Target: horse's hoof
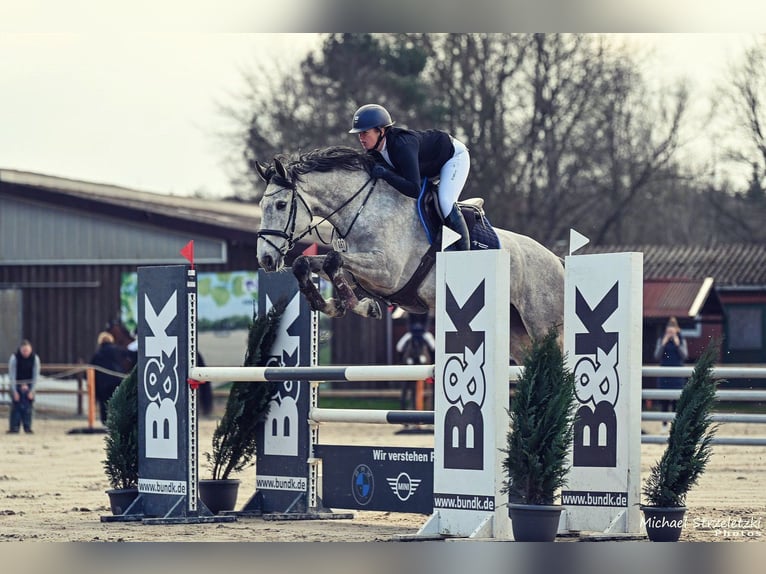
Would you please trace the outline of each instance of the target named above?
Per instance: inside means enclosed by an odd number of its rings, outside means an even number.
[[[344,317],[347,311],[347,305],[342,299],[336,298],[332,300],[333,302],[333,312],[331,316],[334,318],[339,318]]]
[[[358,308],[361,312],[357,314],[371,318],[380,319],[383,315],[382,310],[380,304],[375,300],[370,298],[366,298],[359,302]]]

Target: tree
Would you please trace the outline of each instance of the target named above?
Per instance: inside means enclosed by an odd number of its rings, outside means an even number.
[[[731,160],[752,168],[750,187],[762,190],[766,182],[766,35],[746,50],[742,62],[733,66],[731,73],[731,89],[727,92],[733,119],[733,129],[741,136],[736,147],[729,147],[727,155]]]
[[[706,195],[720,227],[714,231],[725,241],[761,242],[766,241],[766,232],[762,224],[766,211],[766,91],[766,36],[760,36],[745,52],[741,60],[730,65],[725,85],[719,90],[722,96],[719,115],[723,118],[724,129],[719,136],[723,150],[722,159],[724,168],[733,167],[735,172],[750,173],[739,180],[730,173],[709,184],[712,190]]]
[[[301,151],[339,143],[355,145],[347,136],[351,113],[362,103],[379,102],[391,110],[398,125],[420,129],[438,127],[449,131],[468,145],[472,156],[472,170],[463,196],[483,196],[492,224],[524,233],[548,245],[565,238],[570,227],[576,227],[596,241],[640,242],[638,219],[647,205],[642,199],[664,185],[675,185],[684,178],[675,158],[689,95],[683,85],[651,95],[632,55],[604,36],[577,34],[338,34],[327,36],[320,50],[307,56],[298,72],[277,80],[250,77],[249,114],[239,140],[246,166],[246,178],[257,191],[249,195],[256,200],[261,187],[254,170],[255,160],[270,160],[276,153]]]
[[[255,169],[255,161],[270,161],[276,154],[303,152],[330,145],[355,145],[353,138],[346,133],[350,127],[352,112],[364,103],[381,102],[401,113],[396,118],[398,123],[406,123],[429,99],[428,86],[419,79],[427,60],[417,36],[402,34],[331,34],[326,37],[319,52],[309,53],[298,70],[285,71],[275,78],[260,71],[246,75],[247,88],[243,106],[239,109],[229,107],[226,112],[243,126],[234,136],[244,159],[244,167],[235,188],[253,200],[259,199],[262,185]]]

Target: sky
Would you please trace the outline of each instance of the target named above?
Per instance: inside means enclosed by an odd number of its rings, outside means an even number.
[[[306,52],[320,43],[316,34],[183,32],[145,31],[138,33],[119,31],[48,33],[7,32],[0,27],[0,169],[12,169],[132,188],[145,191],[183,195],[198,193],[218,197],[232,194],[226,164],[227,153],[219,134],[229,125],[219,107],[235,100],[245,90],[244,71],[260,65],[285,67],[296,64]],[[650,72],[667,81],[685,74],[703,95],[730,62],[736,60],[754,37],[750,34],[673,34],[626,35],[640,47],[656,47],[656,63]]]
[[[216,196],[229,194],[230,190],[220,132],[228,125],[220,107],[236,101],[244,89],[243,72],[261,63],[288,65],[297,61],[316,40],[313,35],[287,34],[227,34],[221,33],[155,34],[4,34],[0,33],[0,169],[13,169],[134,188],[139,190],[186,195],[201,192]]]

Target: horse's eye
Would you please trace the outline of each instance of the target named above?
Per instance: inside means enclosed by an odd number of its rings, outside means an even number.
[[[287,201],[283,200],[279,200],[276,204],[276,209],[282,211],[280,210],[284,210],[287,206]]]

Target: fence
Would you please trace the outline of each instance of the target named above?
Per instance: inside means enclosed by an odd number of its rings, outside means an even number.
[[[42,364],[41,373],[51,373],[39,382],[36,390],[38,408],[72,413],[80,416],[87,414],[89,429],[94,429],[96,417],[95,390],[95,371],[100,370],[112,374],[121,375],[90,364]],[[766,379],[766,367],[757,365],[720,365],[715,367],[713,373],[716,378],[731,379]],[[394,398],[399,396],[399,390],[386,389],[354,390],[350,389],[336,390],[327,388],[320,392],[320,397],[336,397],[369,399]],[[766,390],[744,389],[719,389],[716,394],[717,402],[748,403],[766,403]],[[725,424],[766,424],[766,413],[746,413],[716,412],[711,416],[714,422]],[[693,366],[665,367],[644,365],[641,372],[644,378],[667,376],[689,377],[693,370]],[[715,444],[730,444],[756,446],[766,446],[766,436],[716,436]],[[677,400],[682,391],[665,389],[643,388],[642,400]],[[0,404],[10,404],[10,387],[6,365],[0,365]],[[641,421],[671,421],[675,416],[673,412],[641,411]],[[664,443],[667,439],[666,435],[642,435],[642,443]],[[216,390],[213,394],[217,397],[228,396],[228,390]],[[417,375],[427,374],[428,366],[419,366],[424,372]],[[64,400],[53,400],[54,396],[64,397]]]

